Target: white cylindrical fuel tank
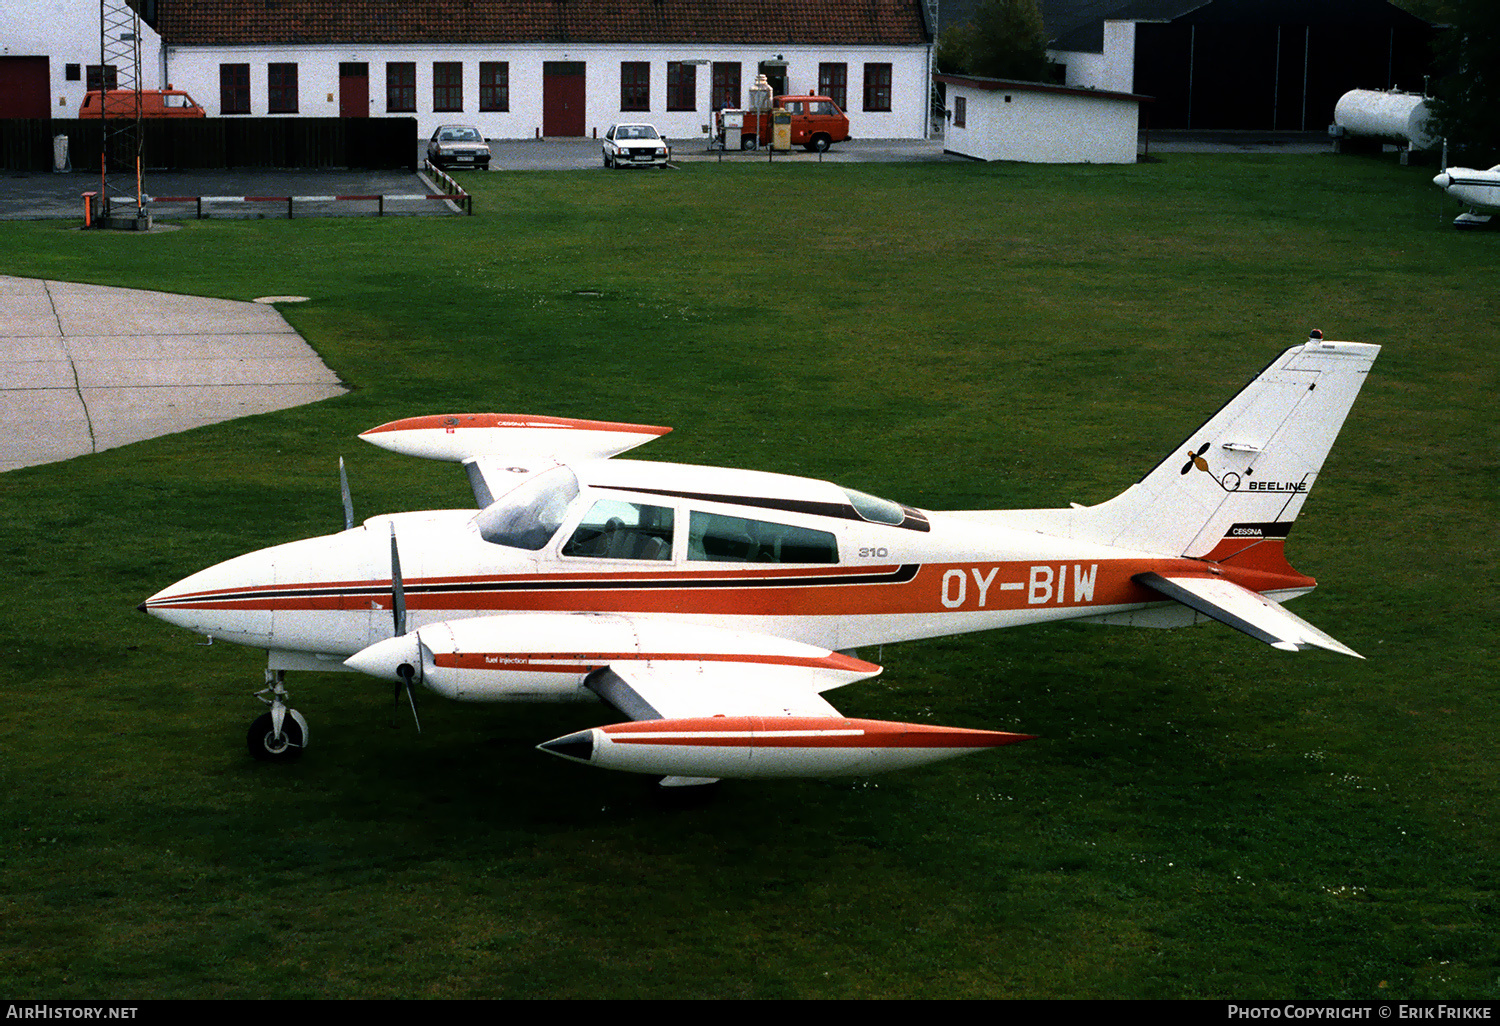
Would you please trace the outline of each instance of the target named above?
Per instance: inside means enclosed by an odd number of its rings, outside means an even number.
[[[1341,97],[1335,106],[1334,121],[1349,135],[1379,138],[1408,145],[1415,149],[1427,149],[1438,140],[1429,133],[1429,112],[1426,99],[1421,95],[1394,91],[1352,90]]]

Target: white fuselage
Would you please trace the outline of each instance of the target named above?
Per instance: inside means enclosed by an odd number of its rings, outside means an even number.
[[[391,535],[398,541],[409,632],[440,623],[526,613],[623,614],[767,635],[834,650],[1047,621],[1116,614],[1163,602],[1130,579],[1142,570],[1203,564],[985,523],[965,516],[895,508],[899,523],[871,523],[832,484],[758,473],[614,460],[594,466],[548,541],[534,550],[486,539],[483,512],[448,510],[382,516],[340,533],[271,547],[226,561],[186,578],[148,600],[144,608],[164,620],[217,639],[265,649],[292,665],[342,670],[341,660],[394,636]],[[647,553],[619,520],[649,517],[657,533]],[[1261,592],[1307,581],[1248,582]]]

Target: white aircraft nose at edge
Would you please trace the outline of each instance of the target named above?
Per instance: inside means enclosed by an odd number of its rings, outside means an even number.
[[[1469,211],[1458,216],[1453,223],[1456,228],[1482,228],[1488,226],[1494,214],[1480,214],[1480,210],[1500,211],[1500,164],[1486,170],[1458,167],[1447,167],[1432,179],[1433,183],[1461,202],[1469,206]]]
[[[246,738],[254,756],[271,761],[299,756],[308,741],[306,720],[286,704],[286,670],[359,671],[394,682],[396,701],[417,682],[456,701],[605,701],[627,718],[543,743],[543,751],[595,766],[658,775],[670,787],[733,778],[870,774],[1028,739],[1029,735],[845,718],[822,695],[880,672],[880,667],[843,653],[864,646],[1058,620],[1164,628],[1215,619],[1286,652],[1312,647],[1359,655],[1279,604],[1316,586],[1284,558],[1286,538],[1380,348],[1373,344],[1325,341],[1317,334],[1283,353],[1183,443],[1120,495],[1097,506],[1031,510],[924,511],[820,481],[776,474],[611,458],[670,431],[663,427],[505,414],[426,415],[385,424],[359,436],[393,452],[462,463],[480,508],[378,516],[342,532],[260,550],[200,571],[144,601],[142,610],[191,631],[269,651],[263,714]]]

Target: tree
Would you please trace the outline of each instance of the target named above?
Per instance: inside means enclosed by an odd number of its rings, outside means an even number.
[[[934,55],[938,70],[949,73],[1032,81],[1044,80],[1047,74],[1046,35],[1036,0],[982,0],[973,21],[947,29],[939,37]]]
[[[1451,5],[1454,27],[1440,46],[1440,57],[1445,73],[1435,90],[1436,96],[1433,106],[1439,133],[1449,141],[1451,159],[1456,156],[1482,167],[1500,162],[1500,5],[1493,0],[1455,0]]]

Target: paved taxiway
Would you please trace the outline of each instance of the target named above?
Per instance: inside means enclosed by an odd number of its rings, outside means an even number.
[[[253,414],[305,404],[343,393],[346,389],[272,305],[53,281],[0,276],[0,471],[68,459],[141,440]]]

